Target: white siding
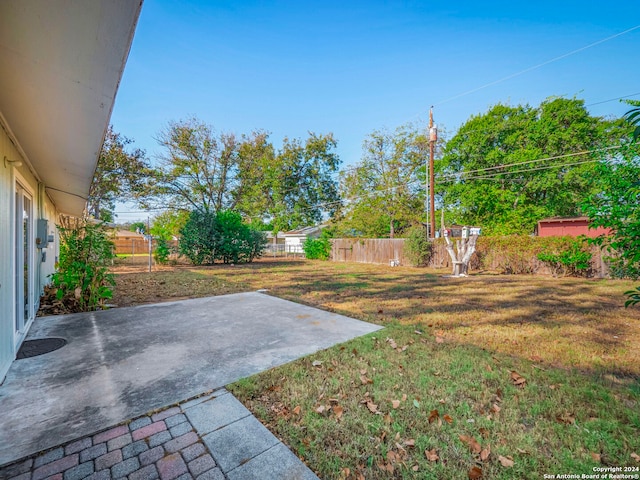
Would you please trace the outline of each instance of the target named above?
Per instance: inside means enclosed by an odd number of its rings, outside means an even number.
[[[54,205],[46,195],[43,187],[29,170],[27,163],[11,140],[1,121],[0,123],[0,382],[2,381],[10,365],[15,358],[19,345],[24,338],[15,336],[16,298],[15,271],[15,185],[18,180],[32,196],[33,203],[32,207],[30,227],[34,234],[33,239],[34,243],[38,219],[43,218],[48,219],[48,232],[54,235],[55,242],[48,245],[46,249],[39,249],[34,246],[31,258],[31,271],[29,285],[34,317],[39,304],[39,298],[43,290],[43,286],[49,283],[49,275],[54,271],[58,248],[56,228],[57,213]],[[22,166],[5,165],[4,157],[14,161],[22,161]]]

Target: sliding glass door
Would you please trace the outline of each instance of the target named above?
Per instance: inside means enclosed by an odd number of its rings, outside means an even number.
[[[16,288],[15,303],[15,327],[16,341],[19,342],[26,333],[26,329],[34,314],[34,305],[32,288],[33,282],[33,260],[34,256],[33,223],[33,197],[22,187],[20,183],[16,183],[15,204],[15,255],[14,259],[15,269],[15,284]]]

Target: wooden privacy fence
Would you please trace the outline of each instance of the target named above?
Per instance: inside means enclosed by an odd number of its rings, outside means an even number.
[[[115,254],[124,254],[131,255],[148,253],[149,246],[148,241],[138,238],[133,239],[129,238],[127,239],[118,239],[114,240],[115,250]],[[155,248],[157,242],[154,241],[151,248]]]
[[[384,264],[388,265],[392,262],[396,262],[400,265],[409,265],[409,261],[404,257],[404,239],[333,239],[332,243],[331,260],[337,261],[365,263]]]
[[[332,239],[331,261],[381,264],[410,266],[411,263],[404,253],[404,245],[405,239]],[[483,247],[478,239],[479,247],[470,260],[470,271],[486,270],[507,273],[525,273],[549,275],[553,273],[547,263],[539,260],[535,254],[527,254],[514,249],[510,250],[501,248]],[[441,269],[451,269],[452,265],[450,257],[446,250],[446,245],[443,239],[436,239],[432,244],[432,255],[428,267]],[[591,249],[592,258],[591,263],[591,274],[596,277],[603,278],[609,276],[609,269],[604,259],[600,248],[594,245]]]

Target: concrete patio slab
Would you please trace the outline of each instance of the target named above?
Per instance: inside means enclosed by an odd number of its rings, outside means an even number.
[[[69,343],[59,350],[43,355],[14,362],[0,390],[0,466],[32,454],[108,428],[151,411],[172,405],[248,376],[364,334],[379,330],[379,326],[254,292],[88,313],[38,318],[28,338],[63,337]],[[256,466],[262,454],[237,469]]]

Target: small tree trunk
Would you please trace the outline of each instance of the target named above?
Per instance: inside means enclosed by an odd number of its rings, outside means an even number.
[[[468,239],[456,240],[456,247],[455,251],[451,241],[448,236],[445,236],[446,246],[447,251],[452,260],[453,266],[452,276],[459,277],[468,275],[468,268],[471,257],[475,251],[478,235],[472,235]]]

